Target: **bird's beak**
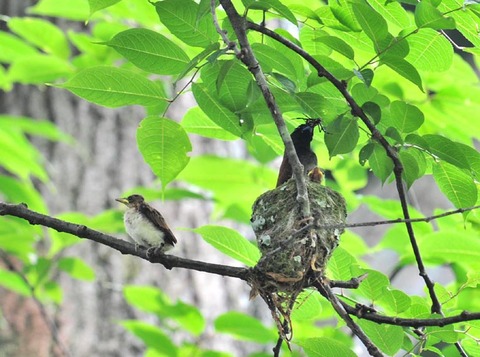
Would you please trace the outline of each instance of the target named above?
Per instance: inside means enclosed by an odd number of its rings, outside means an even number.
[[[115,200],[126,205],[128,205],[129,201],[128,203],[128,199],[124,198],[116,198]]]

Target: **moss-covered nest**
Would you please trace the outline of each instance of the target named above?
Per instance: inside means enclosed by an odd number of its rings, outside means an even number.
[[[326,226],[344,226],[346,219],[346,207],[344,198],[337,192],[316,182],[307,180],[307,186],[312,218],[306,220],[302,215],[301,208],[296,199],[297,193],[295,181],[292,179],[277,188],[267,192],[258,197],[253,206],[253,212],[251,222],[262,256],[254,269],[250,283],[252,287],[252,296],[260,294],[267,303],[272,311],[279,312],[284,316],[284,323],[288,319],[296,297],[308,283],[307,279],[313,276],[322,276],[327,262],[333,251],[338,245],[340,236],[343,232],[343,228],[322,228]],[[317,274],[309,274],[312,270]]]

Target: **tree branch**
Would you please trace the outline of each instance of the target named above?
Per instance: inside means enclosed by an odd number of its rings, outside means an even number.
[[[154,263],[159,263],[168,269],[177,268],[182,268],[194,270],[241,279],[246,281],[249,275],[249,269],[209,263],[177,257],[172,255],[160,254],[147,257],[146,248],[137,247],[132,243],[114,237],[89,228],[85,226],[65,221],[29,210],[25,204],[14,205],[0,202],[0,216],[4,216],[8,215],[18,217],[26,220],[33,225],[40,225],[54,229],[59,232],[69,233],[78,237],[91,240],[110,247],[122,253],[136,256]]]
[[[320,228],[328,229],[335,228],[350,228],[371,226],[392,224],[409,222],[411,223],[428,222],[451,215],[461,213],[467,212],[473,210],[480,209],[480,205],[472,206],[473,207],[462,208],[455,210],[445,212],[441,214],[431,216],[422,218],[402,219],[387,220],[379,221],[362,222],[356,223],[350,223],[342,225],[322,225],[316,227]]]
[[[476,320],[480,320],[480,312],[471,313],[473,312],[464,311],[457,315],[447,317],[431,318],[419,319],[421,318],[404,318],[381,315],[375,312],[365,312],[365,309],[360,306],[356,307],[351,306],[344,301],[340,300],[343,307],[347,312],[348,314],[357,316],[359,318],[364,319],[381,324],[385,324],[408,327],[416,328],[420,327],[435,326],[441,327],[452,324],[457,323]]]
[[[291,165],[297,188],[297,199],[301,206],[303,216],[307,218],[311,216],[303,166],[300,162],[297,155],[292,141],[284,120],[282,116],[281,111],[277,104],[273,94],[270,89],[264,74],[257,60],[254,55],[246,34],[247,27],[245,18],[238,13],[230,0],[220,0],[221,5],[225,11],[230,21],[238,39],[240,47],[240,51],[236,50],[237,58],[245,64],[248,69],[253,75],[260,89],[276,125],[285,146],[285,150],[288,160]],[[226,35],[220,28],[217,21],[216,25],[217,29],[229,48],[236,48],[235,43],[231,42]],[[212,10],[214,21],[216,20],[215,11],[215,6],[212,5]],[[212,0],[213,4],[216,1]]]
[[[402,179],[403,166],[394,147],[390,145],[383,135],[380,132],[347,90],[346,84],[335,77],[312,56],[297,45],[267,28],[251,22],[247,22],[247,28],[257,31],[270,37],[281,43],[298,54],[303,58],[317,70],[318,76],[324,77],[333,84],[345,99],[351,108],[352,114],[360,118],[370,131],[373,139],[379,142],[385,150],[387,155],[392,161],[394,165],[393,173],[395,177],[397,192],[398,192],[406,227],[419,272],[419,275],[423,278],[428,290],[432,303],[431,312],[442,314],[441,305],[434,289],[434,284],[428,275],[425,268],[410,219],[406,195]]]
[[[322,295],[329,300],[332,306],[340,317],[344,320],[347,325],[356,336],[360,339],[367,349],[370,355],[377,357],[381,357],[384,355],[382,353],[357,324],[353,320],[349,315],[349,312],[345,308],[343,303],[336,296],[328,285],[323,283],[320,279],[316,279],[313,284]]]

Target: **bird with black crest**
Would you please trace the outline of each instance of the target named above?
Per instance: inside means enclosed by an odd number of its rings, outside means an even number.
[[[317,165],[318,163],[316,154],[312,150],[310,145],[312,140],[313,140],[314,130],[317,125],[321,130],[323,129],[321,119],[307,119],[305,123],[300,125],[292,132],[291,137],[295,150],[300,162],[303,166],[305,175],[309,174],[311,180],[319,182],[322,180],[323,176],[322,172],[318,169]],[[279,171],[276,187],[278,187],[289,180],[292,176],[293,173],[291,165],[285,152],[283,158]]]

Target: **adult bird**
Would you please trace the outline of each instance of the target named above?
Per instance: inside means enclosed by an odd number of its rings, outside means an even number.
[[[125,198],[117,198],[116,201],[125,204],[128,208],[124,215],[124,222],[127,234],[139,245],[148,248],[147,253],[147,258],[152,254],[163,253],[173,248],[177,240],[173,233],[169,228],[160,212],[145,202],[144,197],[138,194],[134,194]]]
[[[300,162],[304,167],[304,171],[305,175],[309,174],[313,169],[313,179],[316,180],[318,175],[322,176],[320,171],[317,167],[317,156],[311,149],[310,144],[313,138],[314,131],[315,127],[321,124],[319,119],[311,119],[306,121],[306,123],[300,125],[292,132],[291,137],[296,152]],[[291,164],[290,164],[285,152],[283,158],[280,168],[276,186],[278,187],[290,179],[293,173]]]

